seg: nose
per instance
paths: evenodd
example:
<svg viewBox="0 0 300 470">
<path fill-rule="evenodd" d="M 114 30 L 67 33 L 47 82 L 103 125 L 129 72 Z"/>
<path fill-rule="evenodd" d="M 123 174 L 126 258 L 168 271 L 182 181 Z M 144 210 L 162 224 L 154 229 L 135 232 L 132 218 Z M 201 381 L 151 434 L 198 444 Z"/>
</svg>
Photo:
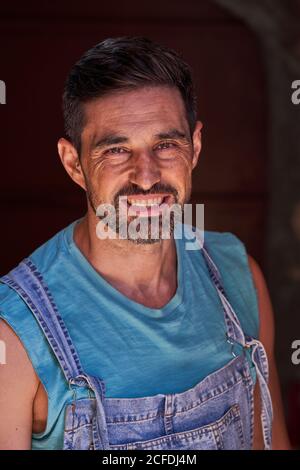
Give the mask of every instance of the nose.
<svg viewBox="0 0 300 470">
<path fill-rule="evenodd" d="M 156 183 L 160 182 L 161 176 L 159 166 L 156 160 L 154 155 L 150 152 L 144 151 L 139 153 L 135 155 L 132 161 L 132 169 L 129 176 L 130 182 L 136 184 L 144 190 L 148 190 Z"/>
</svg>

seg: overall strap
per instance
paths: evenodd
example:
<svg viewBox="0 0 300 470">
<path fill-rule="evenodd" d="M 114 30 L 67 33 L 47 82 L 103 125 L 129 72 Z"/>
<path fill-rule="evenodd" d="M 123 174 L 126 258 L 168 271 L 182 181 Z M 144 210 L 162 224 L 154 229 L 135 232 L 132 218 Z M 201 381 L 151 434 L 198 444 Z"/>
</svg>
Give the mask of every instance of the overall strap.
<svg viewBox="0 0 300 470">
<path fill-rule="evenodd" d="M 233 343 L 236 342 L 243 345 L 245 344 L 245 336 L 238 318 L 227 298 L 223 285 L 222 281 L 221 276 L 217 267 L 210 256 L 207 250 L 207 247 L 204 242 L 202 248 L 202 253 L 208 268 L 210 275 L 222 304 L 224 312 L 224 316 L 227 332 L 227 337 L 228 341 Z"/>
<path fill-rule="evenodd" d="M 209 255 L 206 243 L 198 236 L 198 240 L 200 244 L 202 253 L 208 268 L 210 275 L 218 294 L 222 304 L 227 332 L 227 339 L 232 345 L 237 342 L 245 348 L 252 348 L 251 357 L 256 370 L 257 375 L 260 388 L 261 402 L 261 419 L 265 450 L 270 450 L 272 443 L 272 430 L 273 410 L 271 397 L 268 385 L 269 376 L 268 359 L 263 344 L 258 340 L 244 334 L 241 325 L 237 316 L 227 298 L 220 273 L 217 267 Z"/>
<path fill-rule="evenodd" d="M 16 291 L 30 309 L 35 317 L 48 341 L 59 363 L 68 382 L 73 378 L 83 373 L 83 370 L 78 355 L 69 335 L 66 327 L 60 315 L 50 292 L 33 262 L 27 257 L 15 268 L 6 275 L 1 277 L 1 281 Z"/>
<path fill-rule="evenodd" d="M 42 330 L 54 353 L 70 387 L 73 385 L 87 387 L 91 389 L 95 393 L 97 405 L 96 424 L 98 433 L 95 437 L 95 446 L 99 449 L 110 449 L 109 444 L 103 403 L 105 391 L 105 383 L 99 378 L 91 376 L 85 373 L 82 366 L 76 349 L 69 335 L 68 331 L 64 322 L 58 311 L 57 307 L 49 290 L 37 268 L 29 258 L 25 258 L 20 264 L 6 275 L 0 278 L 0 281 L 12 288 L 23 300 L 31 310 Z"/>
</svg>

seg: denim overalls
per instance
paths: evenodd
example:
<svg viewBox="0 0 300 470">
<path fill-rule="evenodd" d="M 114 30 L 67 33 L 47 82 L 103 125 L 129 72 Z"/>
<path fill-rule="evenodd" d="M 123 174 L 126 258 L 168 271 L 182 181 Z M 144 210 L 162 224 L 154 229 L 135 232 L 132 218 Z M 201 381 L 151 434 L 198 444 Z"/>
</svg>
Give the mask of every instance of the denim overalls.
<svg viewBox="0 0 300 470">
<path fill-rule="evenodd" d="M 66 379 L 73 392 L 73 402 L 66 407 L 63 449 L 108 450 L 176 450 L 251 449 L 253 441 L 254 407 L 254 380 L 251 374 L 249 358 L 252 359 L 259 384 L 261 397 L 261 419 L 265 450 L 271 449 L 272 421 L 272 404 L 268 386 L 268 363 L 265 351 L 261 342 L 243 333 L 240 323 L 225 294 L 219 271 L 209 255 L 206 245 L 202 243 L 201 250 L 208 268 L 211 279 L 216 289 L 223 307 L 224 317 L 227 332 L 224 338 L 224 347 L 226 341 L 231 345 L 233 359 L 222 368 L 212 373 L 191 388 L 181 393 L 135 398 L 105 398 L 105 385 L 102 379 L 88 374 L 83 370 L 78 355 L 49 290 L 40 274 L 30 258 L 24 259 L 17 267 L 1 278 L 3 282 L 16 291 L 30 308 L 43 331 L 64 373 Z M 77 387 L 86 387 L 89 391 L 90 398 L 75 399 Z"/>
</svg>

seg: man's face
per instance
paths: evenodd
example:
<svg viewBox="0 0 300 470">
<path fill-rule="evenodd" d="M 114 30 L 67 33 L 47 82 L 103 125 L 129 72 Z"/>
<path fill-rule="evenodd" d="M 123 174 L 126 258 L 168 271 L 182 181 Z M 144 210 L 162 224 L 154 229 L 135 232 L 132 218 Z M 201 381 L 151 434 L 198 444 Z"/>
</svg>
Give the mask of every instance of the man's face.
<svg viewBox="0 0 300 470">
<path fill-rule="evenodd" d="M 82 147 L 81 162 L 89 204 L 95 212 L 99 204 L 112 204 L 119 211 L 119 195 L 127 196 L 127 207 L 137 208 L 142 205 L 146 209 L 137 215 L 160 216 L 159 205 L 176 203 L 182 206 L 189 200 L 191 193 L 191 171 L 196 164 L 200 148 L 200 130 L 199 123 L 192 140 L 183 101 L 178 90 L 173 87 L 147 87 L 132 91 L 126 91 L 108 95 L 85 104 L 86 125 L 81 136 Z M 128 223 L 133 218 L 129 216 Z M 156 206 L 151 208 L 151 203 Z"/>
</svg>

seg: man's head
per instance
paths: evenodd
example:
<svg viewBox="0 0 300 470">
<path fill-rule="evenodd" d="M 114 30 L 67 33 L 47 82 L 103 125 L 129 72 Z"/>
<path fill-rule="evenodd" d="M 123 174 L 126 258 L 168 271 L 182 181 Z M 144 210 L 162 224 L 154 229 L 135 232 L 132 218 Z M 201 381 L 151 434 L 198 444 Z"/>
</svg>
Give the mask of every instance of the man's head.
<svg viewBox="0 0 300 470">
<path fill-rule="evenodd" d="M 99 204 L 114 204 L 118 210 L 117 197 L 121 195 L 133 196 L 133 203 L 140 202 L 151 195 L 158 201 L 170 204 L 176 202 L 182 205 L 188 201 L 191 191 L 191 171 L 195 167 L 201 147 L 200 133 L 202 124 L 196 120 L 196 103 L 190 69 L 175 52 L 144 38 L 125 38 L 106 39 L 86 52 L 72 69 L 66 81 L 63 99 L 63 107 L 67 139 L 60 139 L 58 145 L 60 156 L 67 171 L 74 181 L 87 191 L 89 210 L 95 212 Z"/>
</svg>

